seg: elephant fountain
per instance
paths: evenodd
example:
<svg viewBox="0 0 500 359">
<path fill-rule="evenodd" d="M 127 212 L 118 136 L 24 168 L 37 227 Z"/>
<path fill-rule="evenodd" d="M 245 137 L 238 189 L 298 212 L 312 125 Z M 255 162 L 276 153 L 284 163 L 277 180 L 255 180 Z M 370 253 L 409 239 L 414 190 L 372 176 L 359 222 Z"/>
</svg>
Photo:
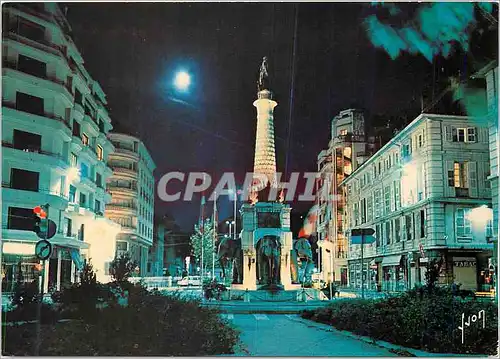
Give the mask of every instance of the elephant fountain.
<svg viewBox="0 0 500 359">
<path fill-rule="evenodd" d="M 243 277 L 242 271 L 243 257 L 243 253 L 241 243 L 241 237 L 235 240 L 230 238 L 223 238 L 219 244 L 218 249 L 217 256 L 217 260 L 220 264 L 222 269 L 223 277 L 226 278 L 226 267 L 228 262 L 233 261 L 232 283 L 237 284 L 242 283 Z"/>
<path fill-rule="evenodd" d="M 280 286 L 280 269 L 281 247 L 279 237 L 270 235 L 264 237 L 257 243 L 257 279 L 259 283 L 265 287 L 275 287 Z"/>
<path fill-rule="evenodd" d="M 311 281 L 311 272 L 313 263 L 311 244 L 307 238 L 300 238 L 295 240 L 293 244 L 293 248 L 291 252 L 291 271 L 292 283 L 295 284 L 303 283 Z M 298 277 L 299 261 L 305 262 L 304 275 L 301 281 Z"/>
</svg>

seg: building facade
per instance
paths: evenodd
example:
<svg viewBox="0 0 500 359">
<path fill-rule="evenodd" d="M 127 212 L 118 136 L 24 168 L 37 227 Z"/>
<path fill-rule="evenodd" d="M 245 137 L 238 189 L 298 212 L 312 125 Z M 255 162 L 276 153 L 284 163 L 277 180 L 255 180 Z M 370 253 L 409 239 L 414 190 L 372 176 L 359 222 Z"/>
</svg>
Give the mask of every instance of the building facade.
<svg viewBox="0 0 500 359">
<path fill-rule="evenodd" d="M 112 198 L 106 192 L 106 181 L 112 172 L 106 163 L 108 155 L 115 149 L 105 135 L 113 128 L 106 107 L 106 97 L 100 86 L 86 71 L 82 57 L 68 33 L 71 29 L 56 3 L 18 3 L 3 6 L 2 71 L 2 251 L 2 288 L 10 292 L 17 277 L 26 282 L 38 279 L 39 260 L 34 256 L 34 246 L 38 239 L 33 230 L 33 207 L 49 204 L 48 218 L 57 224 L 57 233 L 51 240 L 54 250 L 45 267 L 45 290 L 63 286 L 75 281 L 84 259 L 91 259 L 100 281 L 107 281 L 106 265 L 114 256 L 115 237 L 120 227 L 103 217 L 105 204 Z"/>
<path fill-rule="evenodd" d="M 344 234 L 344 198 L 339 191 L 339 184 L 367 159 L 375 150 L 374 138 L 366 135 L 364 117 L 362 111 L 354 109 L 347 109 L 339 113 L 332 121 L 331 139 L 329 143 L 328 149 L 321 151 L 317 159 L 319 178 L 318 178 L 317 201 L 319 211 L 317 229 L 318 234 L 320 271 L 322 279 L 327 282 L 332 281 L 339 285 L 347 285 L 347 259 L 348 249 L 347 240 Z"/>
<path fill-rule="evenodd" d="M 493 226 L 492 241 L 495 247 L 493 260 L 489 268 L 494 276 L 493 281 L 497 287 L 498 281 L 498 234 L 499 230 L 498 213 L 499 187 L 498 183 L 500 154 L 498 124 L 499 119 L 498 114 L 498 61 L 492 61 L 474 75 L 475 78 L 484 78 L 486 81 L 486 96 L 488 113 L 487 117 L 488 121 L 489 137 L 489 152 L 490 164 L 489 177 L 492 200 L 492 214 Z"/>
<path fill-rule="evenodd" d="M 114 172 L 108 179 L 108 188 L 112 198 L 110 203 L 106 207 L 106 217 L 121 225 L 122 229 L 117 238 L 116 245 L 117 255 L 127 251 L 138 265 L 140 276 L 147 276 L 148 249 L 153 245 L 154 191 L 155 182 L 153 175 L 155 165 L 147 149 L 142 141 L 136 137 L 130 135 L 118 133 L 110 133 L 108 136 L 114 146 L 115 150 L 109 157 L 108 164 Z"/>
<path fill-rule="evenodd" d="M 486 270 L 492 255 L 493 246 L 489 239 L 492 234 L 492 222 L 484 219 L 484 213 L 491 201 L 489 182 L 488 130 L 484 122 L 469 117 L 421 114 L 346 179 L 341 184 L 347 205 L 346 233 L 355 228 L 374 228 L 376 241 L 364 247 L 363 260 L 361 260 L 361 245 L 349 245 L 349 285 L 360 288 L 363 281 L 367 289 L 390 291 L 402 291 L 425 282 L 426 264 L 435 259 L 444 261 L 439 280 L 441 284 L 461 283 L 461 289 L 482 290 L 491 290 L 491 282 Z"/>
</svg>

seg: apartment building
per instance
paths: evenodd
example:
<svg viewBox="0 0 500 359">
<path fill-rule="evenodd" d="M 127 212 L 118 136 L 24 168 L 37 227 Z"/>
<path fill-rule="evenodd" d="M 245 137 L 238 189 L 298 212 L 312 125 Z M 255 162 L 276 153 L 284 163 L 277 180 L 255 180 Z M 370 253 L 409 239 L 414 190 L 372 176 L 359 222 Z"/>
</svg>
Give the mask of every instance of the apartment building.
<svg viewBox="0 0 500 359">
<path fill-rule="evenodd" d="M 113 170 L 112 176 L 108 177 L 108 187 L 111 194 L 111 201 L 106 207 L 106 217 L 121 225 L 122 229 L 116 240 L 116 249 L 118 254 L 128 252 L 133 260 L 137 262 L 141 276 L 147 276 L 148 249 L 153 245 L 154 193 L 155 181 L 152 173 L 156 167 L 144 143 L 138 138 L 131 135 L 119 133 L 110 133 L 109 137 L 115 148 L 115 152 L 110 154 L 108 164 Z"/>
<path fill-rule="evenodd" d="M 343 227 L 345 206 L 344 199 L 338 189 L 339 184 L 365 161 L 376 150 L 374 138 L 366 135 L 364 115 L 361 110 L 351 109 L 346 109 L 332 119 L 331 139 L 327 149 L 320 152 L 317 159 L 319 177 L 318 181 L 317 200 L 319 211 L 317 229 L 318 234 L 320 271 L 322 279 L 328 282 L 332 281 L 339 285 L 347 285 L 347 261 L 348 247 Z"/>
<path fill-rule="evenodd" d="M 106 137 L 112 126 L 106 107 L 106 97 L 100 86 L 86 71 L 82 57 L 70 36 L 70 26 L 56 3 L 11 3 L 3 5 L 2 73 L 2 290 L 11 291 L 17 277 L 26 282 L 38 279 L 40 261 L 34 256 L 34 247 L 38 239 L 33 230 L 33 207 L 49 204 L 49 219 L 57 224 L 57 234 L 50 240 L 54 248 L 51 258 L 45 262 L 45 289 L 56 289 L 75 281 L 85 259 L 91 258 L 99 281 L 107 281 L 106 264 L 114 258 L 115 237 L 121 228 L 103 217 L 104 207 L 111 198 L 106 192 L 106 180 L 113 173 L 106 163 L 108 155 L 115 149 Z"/>
<path fill-rule="evenodd" d="M 365 245 L 363 263 L 361 259 L 361 245 L 349 245 L 349 284 L 360 289 L 363 277 L 366 288 L 388 291 L 402 291 L 424 282 L 427 263 L 433 259 L 443 259 L 444 264 L 440 277 L 440 283 L 461 283 L 463 289 L 482 290 L 491 290 L 491 279 L 487 269 L 492 257 L 492 223 L 485 215 L 491 202 L 489 179 L 488 130 L 484 122 L 471 117 L 421 114 L 347 178 L 341 184 L 347 205 L 346 233 L 355 228 L 375 228 L 376 242 Z"/>
</svg>

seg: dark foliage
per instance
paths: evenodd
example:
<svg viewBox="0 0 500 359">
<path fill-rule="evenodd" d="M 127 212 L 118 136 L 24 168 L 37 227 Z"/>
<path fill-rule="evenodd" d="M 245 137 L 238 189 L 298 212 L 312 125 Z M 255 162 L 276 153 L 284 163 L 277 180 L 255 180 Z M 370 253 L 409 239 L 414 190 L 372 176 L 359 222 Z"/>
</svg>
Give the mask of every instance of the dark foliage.
<svg viewBox="0 0 500 359">
<path fill-rule="evenodd" d="M 38 302 L 39 291 L 38 288 L 38 281 L 33 281 L 28 283 L 17 282 L 15 286 L 14 291 L 11 295 L 11 301 L 12 305 L 16 307 L 20 307 L 34 303 Z"/>
<path fill-rule="evenodd" d="M 219 283 L 215 280 L 207 282 L 203 284 L 203 287 L 204 295 L 206 299 L 210 299 L 214 298 L 218 300 L 220 300 L 223 292 L 227 291 L 227 290 L 226 286 L 220 283 Z"/>
<path fill-rule="evenodd" d="M 50 326 L 43 326 L 42 335 L 41 355 L 88 356 L 195 356 L 225 354 L 231 354 L 238 341 L 238 333 L 219 317 L 217 312 L 201 307 L 195 302 L 186 302 L 174 297 L 167 297 L 153 294 L 146 296 L 125 308 L 111 307 L 101 310 L 100 315 L 89 321 L 73 321 Z M 8 355 L 28 355 L 34 339 L 34 326 L 7 327 L 7 338 L 4 352 Z"/>
<path fill-rule="evenodd" d="M 131 277 L 134 272 L 137 265 L 134 261 L 131 260 L 129 253 L 124 253 L 118 257 L 113 260 L 110 265 L 110 272 L 113 280 L 119 283 L 126 282 L 130 276 Z"/>
<path fill-rule="evenodd" d="M 425 288 L 417 289 L 406 293 L 402 296 L 380 300 L 340 300 L 327 307 L 311 311 L 304 311 L 301 317 L 332 325 L 339 329 L 404 346 L 439 353 L 486 354 L 495 354 L 498 339 L 497 330 L 498 321 L 497 306 L 491 302 L 482 302 L 474 300 L 464 300 L 452 295 L 451 290 L 435 287 L 432 292 Z M 461 324 L 461 314 L 464 313 L 466 318 L 470 315 L 477 314 L 480 310 L 484 310 L 486 315 L 485 328 L 476 323 L 467 328 L 464 343 L 461 342 L 461 332 L 458 328 Z"/>
</svg>

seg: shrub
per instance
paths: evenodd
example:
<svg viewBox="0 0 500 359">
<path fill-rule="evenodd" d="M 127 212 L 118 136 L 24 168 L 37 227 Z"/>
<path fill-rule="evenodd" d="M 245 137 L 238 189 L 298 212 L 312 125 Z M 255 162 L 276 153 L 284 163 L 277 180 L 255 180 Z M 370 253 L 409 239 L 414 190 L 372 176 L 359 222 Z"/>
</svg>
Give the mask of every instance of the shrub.
<svg viewBox="0 0 500 359">
<path fill-rule="evenodd" d="M 216 298 L 219 301 L 223 292 L 227 291 L 227 290 L 226 286 L 222 284 L 217 282 L 216 280 L 212 280 L 203 284 L 203 289 L 205 298 L 208 299 Z"/>
<path fill-rule="evenodd" d="M 112 277 L 114 281 L 120 283 L 127 282 L 134 272 L 137 265 L 134 261 L 132 261 L 128 252 L 121 255 L 113 260 L 110 265 L 110 272 Z"/>
<path fill-rule="evenodd" d="M 5 322 L 27 322 L 37 320 L 37 309 L 38 303 L 30 303 L 7 312 L 2 312 L 2 320 Z M 42 302 L 40 313 L 42 323 L 55 323 L 60 317 L 60 313 L 56 310 L 52 306 Z"/>
<path fill-rule="evenodd" d="M 371 337 L 379 340 L 383 340 L 396 344 L 438 353 L 489 354 L 495 354 L 498 339 L 497 330 L 498 323 L 497 306 L 491 302 L 482 302 L 474 300 L 465 301 L 453 296 L 450 290 L 434 287 L 431 292 L 424 288 L 413 290 L 399 297 L 377 300 L 341 300 L 331 303 L 328 307 L 320 308 L 311 313 L 307 311 L 302 313 L 302 317 L 320 322 L 331 324 L 338 329 L 351 331 L 357 334 Z M 461 324 L 461 314 L 464 313 L 466 322 L 469 315 L 477 314 L 481 310 L 485 310 L 485 329 L 477 322 L 466 328 L 464 344 L 461 340 L 461 332 L 458 328 Z"/>
<path fill-rule="evenodd" d="M 38 302 L 39 291 L 38 288 L 38 281 L 33 281 L 31 282 L 20 282 L 16 283 L 13 293 L 11 295 L 11 304 L 15 307 L 20 307 L 24 305 L 27 305 Z"/>
<path fill-rule="evenodd" d="M 196 302 L 186 302 L 173 297 L 149 295 L 142 300 L 126 308 L 114 307 L 104 308 L 93 321 L 73 321 L 45 327 L 42 331 L 43 335 L 40 355 L 89 356 L 195 356 L 225 354 L 231 354 L 238 341 L 238 333 L 220 318 L 216 311 L 201 307 Z M 5 352 L 10 355 L 27 355 L 33 342 L 34 332 L 29 326 L 8 328 L 7 338 L 24 338 L 20 340 L 7 340 Z"/>
</svg>

